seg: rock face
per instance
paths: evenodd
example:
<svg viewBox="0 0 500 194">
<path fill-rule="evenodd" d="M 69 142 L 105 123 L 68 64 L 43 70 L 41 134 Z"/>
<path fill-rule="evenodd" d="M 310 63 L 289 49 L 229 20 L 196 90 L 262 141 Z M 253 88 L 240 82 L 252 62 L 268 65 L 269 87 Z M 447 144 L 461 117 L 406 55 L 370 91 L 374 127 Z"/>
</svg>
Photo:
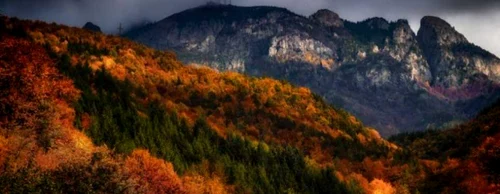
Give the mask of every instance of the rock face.
<svg viewBox="0 0 500 194">
<path fill-rule="evenodd" d="M 326 69 L 330 69 L 334 68 L 335 62 L 335 52 L 330 48 L 326 46 L 321 42 L 310 38 L 302 38 L 298 35 L 287 35 L 285 36 L 273 37 L 269 50 L 268 57 L 274 59 L 282 63 L 291 62 L 298 62 L 309 63 L 315 65 L 320 65 Z"/>
<path fill-rule="evenodd" d="M 90 22 L 88 22 L 81 28 L 89 30 L 96 32 L 102 32 L 100 27 Z"/>
<path fill-rule="evenodd" d="M 419 39 L 424 46 L 431 47 L 446 45 L 448 46 L 461 43 L 468 43 L 467 39 L 463 35 L 459 33 L 448 23 L 440 18 L 432 16 L 425 16 L 421 21 L 421 27 L 419 31 Z"/>
<path fill-rule="evenodd" d="M 468 42 L 464 36 L 457 32 L 447 22 L 435 17 L 426 17 L 422 19 L 422 27 L 416 36 L 405 19 L 391 22 L 381 18 L 372 18 L 356 23 L 343 20 L 334 12 L 327 10 L 321 10 L 307 18 L 281 8 L 266 7 L 206 6 L 185 11 L 171 16 L 159 22 L 128 33 L 129 38 L 159 49 L 171 49 L 177 52 L 179 58 L 187 64 L 202 64 L 224 71 L 235 71 L 257 76 L 269 76 L 290 81 L 295 84 L 308 87 L 322 96 L 331 103 L 353 113 L 365 123 L 376 128 L 385 136 L 407 131 L 422 130 L 428 127 L 438 127 L 468 118 L 496 99 L 499 80 L 499 58 Z"/>
<path fill-rule="evenodd" d="M 330 27 L 343 27 L 343 22 L 341 18 L 340 18 L 338 14 L 331 11 L 329 10 L 323 9 L 316 12 L 316 13 L 310 16 L 310 19 L 318 22 L 325 26 Z"/>
<path fill-rule="evenodd" d="M 418 33 L 419 42 L 432 70 L 433 76 L 432 82 L 435 86 L 443 88 L 444 90 L 451 89 L 458 90 L 463 93 L 467 93 L 471 95 L 480 95 L 485 90 L 489 89 L 485 83 L 491 81 L 495 83 L 499 83 L 500 67 L 500 60 L 492 54 L 483 50 L 479 47 L 472 44 L 461 34 L 456 31 L 452 26 L 445 21 L 439 18 L 428 16 L 421 20 L 421 27 Z M 471 85 L 476 85 L 480 88 L 470 88 Z M 472 89 L 476 91 L 469 91 Z"/>
</svg>

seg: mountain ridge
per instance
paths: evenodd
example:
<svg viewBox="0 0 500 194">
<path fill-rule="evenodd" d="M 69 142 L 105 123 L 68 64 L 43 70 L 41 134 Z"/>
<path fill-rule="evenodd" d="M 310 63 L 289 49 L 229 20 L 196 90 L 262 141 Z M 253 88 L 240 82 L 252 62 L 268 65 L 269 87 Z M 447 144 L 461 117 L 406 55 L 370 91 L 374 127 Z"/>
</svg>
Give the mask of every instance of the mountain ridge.
<svg viewBox="0 0 500 194">
<path fill-rule="evenodd" d="M 307 86 L 324 97 L 330 102 L 353 113 L 366 123 L 378 129 L 385 136 L 407 131 L 420 130 L 433 126 L 438 127 L 450 122 L 465 120 L 472 115 L 456 104 L 491 97 L 491 91 L 497 91 L 500 62 L 496 57 L 476 46 L 469 43 L 445 21 L 432 17 L 424 17 L 422 23 L 428 24 L 444 25 L 440 37 L 457 37 L 461 44 L 453 47 L 444 53 L 440 49 L 429 46 L 422 46 L 435 41 L 432 36 L 422 39 L 425 30 L 420 32 L 420 38 L 411 28 L 406 20 L 388 21 L 382 18 L 371 18 L 356 23 L 341 19 L 336 13 L 328 10 L 320 10 L 308 17 L 297 15 L 283 8 L 269 7 L 252 7 L 219 6 L 196 8 L 182 12 L 139 30 L 130 33 L 127 37 L 158 49 L 173 49 L 184 63 L 205 65 L 221 71 L 235 71 L 254 76 L 269 76 L 279 79 L 284 79 L 301 86 Z M 403 98 L 391 103 L 392 94 L 397 94 L 415 103 L 408 105 Z M 216 17 L 199 10 L 218 10 Z M 192 22 L 187 21 L 192 16 L 205 16 Z M 369 100 L 371 94 L 378 96 L 372 104 Z M 418 111 L 412 115 L 406 113 L 413 109 Z M 381 107 L 395 107 L 382 110 L 377 110 Z M 450 56 L 446 61 L 439 56 Z M 476 112 L 485 107 L 475 107 Z M 180 15 L 184 15 L 182 19 L 176 19 Z M 439 111 L 430 107 L 439 107 Z M 462 56 L 457 53 L 467 53 Z"/>
<path fill-rule="evenodd" d="M 491 193 L 498 192 L 499 122 L 500 107 L 496 104 L 485 110 L 473 121 L 450 130 L 401 135 L 393 139 L 400 147 L 381 138 L 375 130 L 365 126 L 355 117 L 330 105 L 306 88 L 273 79 L 252 77 L 232 72 L 218 72 L 209 68 L 197 66 L 186 66 L 177 60 L 172 52 L 155 50 L 125 39 L 81 29 L 35 21 L 27 21 L 14 18 L 0 17 L 0 88 L 5 92 L 0 95 L 0 191 L 4 193 L 56 192 L 69 193 L 107 193 L 111 191 L 130 193 L 375 193 L 447 193 L 468 192 Z M 396 64 L 397 60 L 386 54 L 381 57 L 390 58 Z"/>
</svg>

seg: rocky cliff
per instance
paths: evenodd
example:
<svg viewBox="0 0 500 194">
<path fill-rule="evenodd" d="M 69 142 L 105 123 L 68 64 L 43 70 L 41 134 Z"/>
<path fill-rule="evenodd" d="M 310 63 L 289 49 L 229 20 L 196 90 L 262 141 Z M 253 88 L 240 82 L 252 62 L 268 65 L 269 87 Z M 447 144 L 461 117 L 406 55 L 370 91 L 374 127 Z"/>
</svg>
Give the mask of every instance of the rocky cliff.
<svg viewBox="0 0 500 194">
<path fill-rule="evenodd" d="M 452 26 L 443 20 L 435 17 L 426 17 L 422 19 L 422 27 L 416 35 L 405 20 L 390 22 L 382 18 L 372 18 L 356 23 L 341 19 L 336 13 L 328 10 L 321 10 L 308 17 L 300 16 L 282 8 L 268 7 L 203 6 L 173 15 L 163 20 L 128 33 L 127 37 L 158 49 L 171 49 L 177 52 L 180 59 L 188 64 L 206 65 L 222 71 L 235 71 L 257 76 L 269 76 L 290 81 L 295 84 L 309 87 L 332 103 L 353 113 L 367 124 L 380 130 L 381 134 L 386 136 L 405 131 L 421 130 L 430 127 L 438 127 L 468 118 L 495 99 L 498 84 L 500 80 L 499 59 L 490 53 L 468 42 L 464 36 L 454 30 Z"/>
<path fill-rule="evenodd" d="M 421 27 L 418 33 L 418 37 L 421 48 L 430 66 L 432 74 L 432 86 L 439 89 L 438 92 L 447 97 L 455 100 L 464 98 L 468 99 L 476 97 L 495 88 L 500 80 L 499 78 L 500 72 L 500 60 L 492 54 L 471 43 L 461 34 L 456 31 L 452 26 L 442 19 L 436 17 L 426 16 L 421 21 Z"/>
</svg>

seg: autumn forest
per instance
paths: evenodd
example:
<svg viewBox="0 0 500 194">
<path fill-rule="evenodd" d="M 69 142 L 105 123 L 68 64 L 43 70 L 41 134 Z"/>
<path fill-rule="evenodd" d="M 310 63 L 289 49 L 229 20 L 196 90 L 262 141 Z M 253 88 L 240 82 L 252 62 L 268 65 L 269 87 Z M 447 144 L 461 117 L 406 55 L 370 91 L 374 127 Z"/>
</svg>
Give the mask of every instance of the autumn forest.
<svg viewBox="0 0 500 194">
<path fill-rule="evenodd" d="M 156 50 L 124 38 L 56 24 L 16 19 L 2 16 L 0 23 L 0 193 L 9 193 L 391 193 L 500 193 L 500 102 L 482 111 L 475 119 L 453 128 L 400 134 L 384 140 L 375 129 L 366 126 L 351 114 L 326 102 L 323 98 L 304 87 L 266 77 L 254 77 L 232 72 L 221 72 L 205 67 L 181 64 L 173 52 Z"/>
</svg>

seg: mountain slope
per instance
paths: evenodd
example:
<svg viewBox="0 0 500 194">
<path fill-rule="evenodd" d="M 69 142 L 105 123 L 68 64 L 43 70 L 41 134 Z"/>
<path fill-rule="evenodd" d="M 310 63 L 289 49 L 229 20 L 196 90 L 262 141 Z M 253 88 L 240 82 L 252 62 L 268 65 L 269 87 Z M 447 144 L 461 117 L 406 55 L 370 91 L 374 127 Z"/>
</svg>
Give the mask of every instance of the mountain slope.
<svg viewBox="0 0 500 194">
<path fill-rule="evenodd" d="M 451 130 L 425 132 L 401 135 L 392 139 L 399 147 L 380 138 L 375 130 L 365 127 L 354 117 L 325 103 L 321 98 L 308 90 L 268 78 L 254 78 L 235 73 L 219 73 L 211 69 L 182 65 L 171 52 L 156 51 L 124 39 L 80 29 L 39 22 L 21 21 L 14 18 L 1 17 L 0 22 L 0 168 L 0 192 L 5 193 L 94 193 L 106 193 L 112 191 L 130 193 L 390 193 L 498 193 L 498 118 L 499 108 L 498 103 L 480 114 L 472 121 Z"/>
<path fill-rule="evenodd" d="M 118 191 L 136 193 L 274 193 L 279 192 L 322 193 L 355 193 L 385 190 L 393 191 L 399 182 L 389 183 L 388 176 L 380 172 L 389 167 L 398 148 L 381 138 L 374 129 L 366 128 L 354 117 L 329 105 L 305 88 L 295 87 L 288 83 L 267 78 L 253 78 L 235 73 L 219 73 L 210 69 L 182 65 L 172 53 L 157 51 L 123 39 L 81 29 L 3 17 L 0 21 L 0 87 L 3 92 L 0 98 L 0 187 L 3 193 L 48 192 L 101 192 Z"/>
<path fill-rule="evenodd" d="M 419 158 L 439 161 L 441 166 L 434 166 L 429 173 L 429 177 L 420 183 L 419 190 L 423 192 L 442 193 L 495 193 L 500 191 L 500 172 L 497 164 L 500 159 L 500 123 L 498 119 L 500 115 L 500 101 L 484 110 L 475 118 L 471 121 L 455 128 L 441 131 L 430 131 L 398 135 L 391 138 L 392 141 L 406 148 Z"/>
<path fill-rule="evenodd" d="M 322 9 L 308 18 L 297 15 L 285 9 L 272 7 L 243 7 L 216 5 L 195 8 L 173 15 L 161 21 L 130 32 L 127 37 L 158 49 L 173 49 L 182 61 L 188 64 L 206 65 L 222 71 L 234 71 L 256 76 L 269 76 L 290 81 L 295 84 L 308 87 L 325 97 L 327 101 L 345 109 L 357 116 L 365 123 L 378 129 L 383 136 L 409 131 L 420 130 L 430 127 L 437 127 L 467 119 L 495 100 L 498 94 L 499 61 L 497 57 L 467 42 L 465 38 L 444 21 L 437 18 L 427 17 L 422 20 L 422 28 L 416 36 L 405 19 L 390 23 L 382 18 L 371 18 L 364 21 L 355 23 L 343 20 L 335 13 Z M 457 44 L 452 47 L 442 46 L 440 42 L 449 42 L 456 39 Z"/>
</svg>

